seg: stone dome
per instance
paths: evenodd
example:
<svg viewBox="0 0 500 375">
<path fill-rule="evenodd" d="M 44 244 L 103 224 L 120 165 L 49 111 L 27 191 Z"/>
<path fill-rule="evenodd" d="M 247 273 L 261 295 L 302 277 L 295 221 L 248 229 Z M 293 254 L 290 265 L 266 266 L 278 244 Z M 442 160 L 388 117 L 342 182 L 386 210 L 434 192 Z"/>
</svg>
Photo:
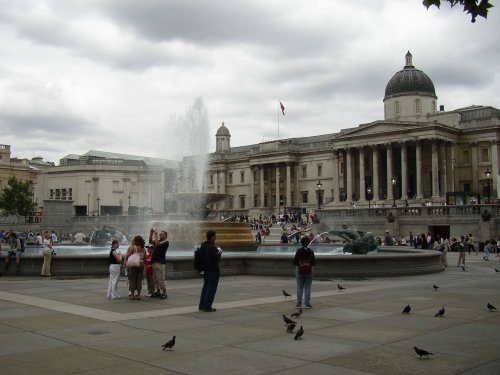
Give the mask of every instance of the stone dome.
<svg viewBox="0 0 500 375">
<path fill-rule="evenodd" d="M 437 98 L 432 80 L 423 72 L 415 68 L 412 63 L 412 56 L 409 51 L 406 55 L 406 64 L 403 70 L 396 73 L 389 81 L 386 87 L 384 101 L 393 97 L 410 95 L 427 96 Z"/>
<path fill-rule="evenodd" d="M 230 133 L 227 127 L 225 127 L 224 122 L 222 124 L 217 131 L 216 136 L 226 136 L 230 137 Z"/>
</svg>

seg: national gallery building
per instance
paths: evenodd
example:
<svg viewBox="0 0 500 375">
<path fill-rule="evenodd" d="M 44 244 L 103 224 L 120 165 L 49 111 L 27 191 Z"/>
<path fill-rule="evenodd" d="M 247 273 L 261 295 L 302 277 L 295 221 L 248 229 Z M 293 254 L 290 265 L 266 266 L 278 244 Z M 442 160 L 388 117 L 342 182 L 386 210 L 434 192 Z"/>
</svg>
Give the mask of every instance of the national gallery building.
<svg viewBox="0 0 500 375">
<path fill-rule="evenodd" d="M 475 105 L 450 111 L 441 106 L 437 109 L 437 98 L 433 82 L 426 74 L 413 65 L 412 56 L 408 51 L 403 69 L 395 73 L 386 85 L 384 100 L 384 119 L 361 125 L 335 133 L 308 137 L 284 139 L 239 147 L 230 147 L 230 130 L 223 123 L 216 133 L 216 152 L 209 155 L 209 165 L 205 182 L 205 191 L 228 195 L 225 201 L 214 204 L 212 208 L 226 216 L 234 214 L 256 216 L 292 209 L 305 213 L 318 207 L 325 208 L 367 207 L 372 204 L 376 207 L 438 205 L 455 205 L 482 203 L 498 198 L 500 111 L 492 107 Z"/>
</svg>

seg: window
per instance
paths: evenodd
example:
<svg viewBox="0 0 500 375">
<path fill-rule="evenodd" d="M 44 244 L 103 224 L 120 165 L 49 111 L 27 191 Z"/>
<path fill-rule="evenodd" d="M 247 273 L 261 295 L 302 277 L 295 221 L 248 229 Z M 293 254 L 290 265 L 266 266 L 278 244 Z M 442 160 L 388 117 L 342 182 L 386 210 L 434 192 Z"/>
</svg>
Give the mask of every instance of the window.
<svg viewBox="0 0 500 375">
<path fill-rule="evenodd" d="M 258 207 L 258 196 L 259 198 L 258 194 L 255 194 L 254 196 L 254 200 L 253 205 L 254 207 Z"/>
<path fill-rule="evenodd" d="M 245 195 L 241 195 L 239 196 L 240 204 L 240 209 L 244 209 L 245 207 L 245 203 L 246 197 Z"/>
<path fill-rule="evenodd" d="M 322 165 L 318 165 L 317 168 L 318 177 L 322 177 Z"/>
<path fill-rule="evenodd" d="M 415 112 L 416 114 L 420 114 L 421 112 L 421 103 L 420 99 L 416 99 L 415 102 Z"/>
<path fill-rule="evenodd" d="M 465 183 L 464 182 L 463 187 L 464 192 L 470 192 L 471 190 L 471 184 L 469 183 Z"/>
<path fill-rule="evenodd" d="M 400 105 L 399 101 L 396 101 L 394 107 L 394 111 L 396 116 L 399 116 L 400 114 Z"/>
<path fill-rule="evenodd" d="M 54 190 L 52 189 L 50 189 L 50 199 L 54 199 Z"/>
<path fill-rule="evenodd" d="M 240 183 L 244 183 L 245 181 L 245 173 L 246 172 L 242 171 L 240 173 Z"/>
<path fill-rule="evenodd" d="M 66 189 L 61 189 L 61 198 L 62 200 L 66 200 Z"/>
<path fill-rule="evenodd" d="M 214 174 L 210 174 L 210 185 L 214 185 Z"/>
<path fill-rule="evenodd" d="M 228 184 L 232 184 L 233 182 L 233 174 L 234 173 L 230 172 L 228 174 Z"/>
<path fill-rule="evenodd" d="M 306 190 L 305 192 L 301 192 L 302 198 L 302 202 L 303 204 L 307 204 L 308 202 L 308 193 Z"/>
<path fill-rule="evenodd" d="M 234 204 L 233 200 L 233 196 L 230 196 L 228 199 L 228 204 L 229 208 L 228 206 L 229 209 L 233 209 Z"/>
<path fill-rule="evenodd" d="M 61 198 L 61 194 L 60 189 L 56 189 L 55 192 L 55 199 L 59 199 Z"/>
<path fill-rule="evenodd" d="M 69 188 L 68 191 L 68 199 L 71 200 L 72 200 L 72 188 Z"/>
<path fill-rule="evenodd" d="M 484 162 L 488 162 L 489 160 L 489 152 L 488 148 L 482 148 L 481 151 L 481 161 Z"/>
<path fill-rule="evenodd" d="M 268 205 L 268 195 L 266 194 L 264 194 L 264 206 L 267 207 Z"/>
<path fill-rule="evenodd" d="M 302 178 L 307 178 L 307 166 L 302 166 Z"/>
</svg>

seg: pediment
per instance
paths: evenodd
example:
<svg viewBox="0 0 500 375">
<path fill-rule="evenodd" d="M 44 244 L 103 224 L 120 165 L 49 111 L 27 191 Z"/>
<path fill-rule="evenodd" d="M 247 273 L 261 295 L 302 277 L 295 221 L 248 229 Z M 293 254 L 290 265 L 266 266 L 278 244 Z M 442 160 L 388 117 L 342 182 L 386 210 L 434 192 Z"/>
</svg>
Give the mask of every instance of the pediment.
<svg viewBox="0 0 500 375">
<path fill-rule="evenodd" d="M 352 139 L 353 137 L 378 136 L 385 134 L 385 133 L 393 135 L 395 133 L 409 134 L 413 131 L 419 131 L 423 128 L 421 127 L 434 126 L 436 125 L 432 123 L 418 123 L 414 122 L 410 123 L 402 123 L 380 122 L 373 122 L 375 123 L 363 124 L 355 128 L 347 129 L 343 130 L 335 137 L 335 141 L 340 140 L 344 138 L 348 139 Z"/>
</svg>

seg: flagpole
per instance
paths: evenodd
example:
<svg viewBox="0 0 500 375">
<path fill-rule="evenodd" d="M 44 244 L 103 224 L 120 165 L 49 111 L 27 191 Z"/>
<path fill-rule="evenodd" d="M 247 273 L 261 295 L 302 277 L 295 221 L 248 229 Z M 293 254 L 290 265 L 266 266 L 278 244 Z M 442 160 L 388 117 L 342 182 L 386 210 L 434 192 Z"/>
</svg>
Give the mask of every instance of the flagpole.
<svg viewBox="0 0 500 375">
<path fill-rule="evenodd" d="M 279 129 L 280 113 L 280 106 L 282 105 L 279 105 L 278 108 L 278 141 L 279 139 Z"/>
</svg>

